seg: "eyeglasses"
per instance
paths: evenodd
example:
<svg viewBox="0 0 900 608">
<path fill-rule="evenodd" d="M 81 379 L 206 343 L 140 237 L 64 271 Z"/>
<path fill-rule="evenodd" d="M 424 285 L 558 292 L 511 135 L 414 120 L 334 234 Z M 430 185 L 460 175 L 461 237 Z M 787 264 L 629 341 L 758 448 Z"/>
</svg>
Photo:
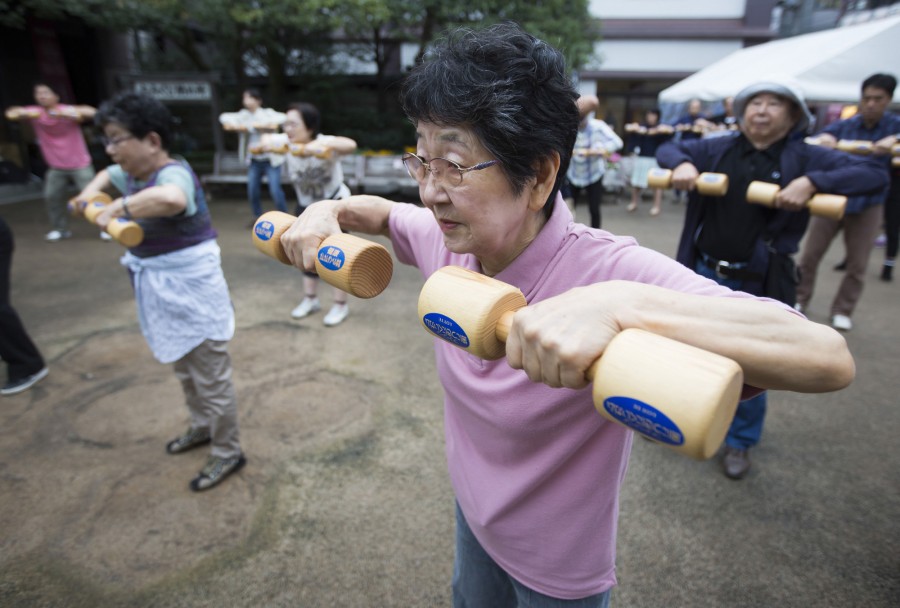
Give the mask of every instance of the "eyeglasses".
<svg viewBox="0 0 900 608">
<path fill-rule="evenodd" d="M 401 159 L 411 177 L 420 183 L 424 183 L 429 171 L 438 182 L 454 187 L 461 184 L 464 173 L 481 170 L 500 163 L 497 159 L 483 162 L 470 167 L 463 167 L 452 161 L 442 158 L 433 158 L 430 162 L 426 162 L 420 157 L 412 153 L 408 153 Z"/>
<path fill-rule="evenodd" d="M 114 138 L 101 137 L 100 139 L 104 147 L 108 147 L 111 146 L 115 147 L 121 144 L 121 143 L 130 139 L 134 139 L 136 137 L 130 134 Z"/>
</svg>

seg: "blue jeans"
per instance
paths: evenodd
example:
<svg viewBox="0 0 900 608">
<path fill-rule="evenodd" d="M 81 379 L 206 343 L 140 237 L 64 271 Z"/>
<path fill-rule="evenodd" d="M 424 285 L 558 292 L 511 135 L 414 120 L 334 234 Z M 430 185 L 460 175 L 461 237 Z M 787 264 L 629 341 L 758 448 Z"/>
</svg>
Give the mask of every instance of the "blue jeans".
<svg viewBox="0 0 900 608">
<path fill-rule="evenodd" d="M 747 449 L 757 445 L 761 437 L 767 406 L 767 393 L 763 392 L 755 397 L 740 402 L 725 440 L 725 444 L 729 447 L 740 449 Z M 695 271 L 702 276 L 709 278 L 724 286 L 734 290 L 741 290 L 743 280 L 719 277 L 715 271 L 706 266 L 699 257 L 695 266 Z"/>
<path fill-rule="evenodd" d="M 248 175 L 248 195 L 254 217 L 262 216 L 261 195 L 261 187 L 263 175 L 265 173 L 270 194 L 278 211 L 287 212 L 285 196 L 281 184 L 281 166 L 272 166 L 268 160 L 251 160 Z"/>
<path fill-rule="evenodd" d="M 472 532 L 457 503 L 456 508 L 456 550 L 452 583 L 453 608 L 608 608 L 612 590 L 577 600 L 568 600 L 553 598 L 539 593 L 519 583 L 498 566 L 484 550 Z"/>
</svg>

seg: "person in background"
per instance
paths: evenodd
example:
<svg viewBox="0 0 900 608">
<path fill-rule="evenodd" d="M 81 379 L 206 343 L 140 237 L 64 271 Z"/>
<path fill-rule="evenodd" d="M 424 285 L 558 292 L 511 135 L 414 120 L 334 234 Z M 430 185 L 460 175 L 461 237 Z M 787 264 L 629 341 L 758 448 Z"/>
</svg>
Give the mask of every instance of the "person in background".
<svg viewBox="0 0 900 608">
<path fill-rule="evenodd" d="M 43 82 L 38 82 L 32 87 L 36 105 L 10 107 L 6 111 L 6 118 L 13 121 L 29 121 L 34 129 L 43 158 L 48 168 L 44 177 L 44 198 L 51 229 L 45 236 L 46 240 L 52 242 L 70 238 L 67 190 L 73 186 L 81 191 L 91 180 L 95 173 L 82 129 L 82 123 L 94 117 L 96 109 L 88 105 L 72 105 L 60 103 L 60 97 L 51 86 Z M 101 238 L 109 240 L 109 234 L 101 232 Z"/>
<path fill-rule="evenodd" d="M 201 491 L 214 487 L 247 464 L 239 442 L 237 404 L 228 345 L 235 328 L 233 305 L 222 269 L 220 251 L 200 181 L 187 163 L 170 157 L 171 115 L 161 102 L 149 96 L 127 91 L 102 104 L 95 120 L 103 131 L 112 165 L 100 171 L 78 196 L 82 201 L 101 191 L 117 191 L 122 195 L 110 203 L 96 219 L 102 229 L 118 217 L 137 222 L 143 228 L 144 240 L 128 250 L 120 261 L 127 268 L 133 286 L 141 330 L 156 360 L 167 365 L 172 362 L 176 378 L 180 381 L 191 422 L 187 431 L 165 444 L 168 455 L 180 454 L 211 443 L 211 452 L 203 469 L 189 483 L 190 490 Z"/>
<path fill-rule="evenodd" d="M 573 203 L 583 191 L 587 194 L 591 228 L 601 228 L 601 204 L 604 191 L 603 182 L 606 166 L 606 159 L 609 154 L 622 148 L 624 142 L 604 121 L 591 117 L 600 107 L 599 99 L 592 95 L 582 95 L 577 102 L 581 119 L 567 176 Z"/>
<path fill-rule="evenodd" d="M 722 101 L 723 109 L 722 113 L 711 116 L 707 122 L 708 126 L 704 131 L 702 135 L 703 138 L 721 137 L 739 129 L 738 120 L 734 113 L 733 106 L 734 96 L 729 96 Z"/>
<path fill-rule="evenodd" d="M 840 221 L 819 217 L 811 220 L 799 261 L 801 277 L 797 292 L 797 308 L 805 311 L 813 296 L 818 268 L 832 241 L 842 230 L 845 245 L 844 276 L 830 306 L 831 325 L 843 331 L 849 331 L 853 328 L 852 315 L 863 292 L 868 261 L 883 221 L 888 241 L 880 279 L 891 281 L 896 259 L 900 226 L 900 169 L 892 166 L 892 148 L 897 145 L 900 132 L 900 115 L 886 111 L 893 97 L 897 82 L 892 74 L 875 73 L 862 82 L 859 112 L 852 117 L 832 123 L 812 140 L 819 146 L 834 147 L 839 140 L 861 140 L 873 142 L 872 155 L 891 182 L 884 190 L 849 199 L 844 217 Z"/>
<path fill-rule="evenodd" d="M 28 334 L 10 300 L 10 273 L 14 244 L 13 233 L 4 219 L 0 216 L 0 357 L 7 365 L 7 382 L 0 387 L 0 394 L 5 396 L 17 394 L 28 389 L 47 376 L 49 371 L 41 354 Z"/>
<path fill-rule="evenodd" d="M 710 117 L 709 121 L 718 127 L 728 130 L 739 130 L 738 118 L 734 113 L 734 96 L 729 96 L 723 99 L 723 109 L 722 113 Z"/>
<path fill-rule="evenodd" d="M 283 156 L 269 154 L 263 151 L 260 144 L 263 134 L 277 132 L 285 118 L 284 114 L 263 106 L 263 99 L 259 90 L 251 88 L 244 91 L 242 97 L 243 109 L 235 113 L 223 113 L 219 119 L 225 130 L 246 133 L 246 137 L 242 137 L 242 143 L 245 139 L 249 165 L 247 180 L 247 189 L 252 215 L 250 226 L 254 224 L 257 218 L 263 213 L 261 200 L 262 182 L 264 176 L 268 184 L 268 189 L 276 209 L 283 212 L 287 211 L 285 195 L 281 183 Z"/>
<path fill-rule="evenodd" d="M 696 98 L 689 101 L 687 108 L 687 113 L 678 118 L 673 125 L 678 138 L 682 141 L 688 141 L 701 138 L 705 132 L 715 127 L 714 123 L 703 116 L 702 111 L 703 105 L 701 100 Z"/>
<path fill-rule="evenodd" d="M 321 133 L 321 114 L 313 104 L 300 102 L 289 105 L 283 125 L 284 134 L 266 136 L 263 141 L 263 148 L 269 151 L 289 148 L 283 153 L 287 163 L 288 175 L 297 196 L 297 214 L 301 215 L 309 204 L 322 199 L 341 199 L 350 196 L 350 191 L 344 180 L 341 156 L 354 153 L 358 145 L 353 139 Z M 292 311 L 291 318 L 302 319 L 322 309 L 318 295 L 319 278 L 314 272 L 306 272 L 303 279 L 304 298 Z M 332 307 L 323 319 L 323 324 L 328 327 L 336 326 L 344 321 L 348 315 L 347 293 L 334 287 Z"/>
<path fill-rule="evenodd" d="M 656 109 L 646 110 L 644 123 L 625 125 L 628 133 L 627 151 L 634 155 L 634 160 L 631 178 L 632 194 L 630 203 L 627 207 L 628 213 L 637 210 L 640 198 L 648 185 L 648 175 L 651 170 L 658 167 L 656 159 L 656 152 L 660 144 L 671 138 L 674 132 L 673 127 L 669 125 L 660 124 L 660 111 Z M 661 189 L 655 189 L 653 193 L 653 206 L 650 212 L 651 217 L 660 214 L 663 193 Z"/>
<path fill-rule="evenodd" d="M 576 223 L 558 191 L 574 147 L 580 117 L 563 53 L 509 22 L 479 30 L 461 29 L 448 32 L 411 71 L 401 89 L 401 104 L 416 129 L 416 152 L 403 157 L 409 173 L 419 184 L 420 206 L 364 195 L 313 203 L 280 238 L 293 265 L 311 271 L 322 240 L 343 230 L 388 236 L 399 261 L 416 267 L 424 279 L 448 265 L 460 266 L 517 287 L 529 304 L 514 313 L 505 346 L 506 359 L 484 361 L 442 339 L 434 338 L 437 374 L 443 386 L 446 460 L 456 501 L 456 548 L 451 585 L 453 607 L 606 608 L 616 579 L 616 535 L 620 489 L 625 477 L 634 432 L 597 414 L 586 372 L 618 333 L 634 326 L 732 358 L 742 367 L 749 395 L 763 388 L 809 391 L 837 390 L 853 380 L 854 366 L 844 338 L 830 327 L 808 321 L 788 306 L 730 290 L 700 276 L 665 255 L 639 246 L 634 240 Z M 454 301 L 465 306 L 465 294 L 453 294 Z"/>
<path fill-rule="evenodd" d="M 854 194 L 880 189 L 886 181 L 874 164 L 862 158 L 846 160 L 846 155 L 806 144 L 796 135 L 804 133 L 810 120 L 802 94 L 796 87 L 781 82 L 759 82 L 745 88 L 736 95 L 734 104 L 740 131 L 728 137 L 667 143 L 658 148 L 657 159 L 662 167 L 673 169 L 673 186 L 691 192 L 676 259 L 689 268 L 727 287 L 760 296 L 767 296 L 793 306 L 796 275 L 791 255 L 797 250 L 810 218 L 805 202 L 817 191 L 839 194 Z M 762 393 L 740 403 L 726 436 L 722 462 L 725 475 L 736 480 L 744 478 L 751 468 L 750 450 L 760 442 L 767 406 L 767 393 Z M 725 173 L 730 184 L 724 197 L 704 197 L 695 193 L 695 182 L 701 172 Z M 752 180 L 781 184 L 774 208 L 748 203 L 745 194 Z"/>
</svg>

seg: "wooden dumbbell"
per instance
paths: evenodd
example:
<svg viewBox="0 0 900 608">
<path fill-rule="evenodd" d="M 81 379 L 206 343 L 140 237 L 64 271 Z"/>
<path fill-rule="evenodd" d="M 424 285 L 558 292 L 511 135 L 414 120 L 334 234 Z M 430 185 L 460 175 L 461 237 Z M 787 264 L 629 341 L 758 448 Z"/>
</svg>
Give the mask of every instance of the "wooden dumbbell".
<svg viewBox="0 0 900 608">
<path fill-rule="evenodd" d="M 307 152 L 305 144 L 292 144 L 290 147 L 291 155 L 299 157 L 306 157 L 313 156 L 322 159 L 329 159 L 333 157 L 334 153 L 332 149 L 328 148 L 314 154 Z"/>
<path fill-rule="evenodd" d="M 112 202 L 112 200 L 110 196 L 104 192 L 99 192 L 86 199 L 80 199 L 74 197 L 68 201 L 67 206 L 70 215 L 81 218 L 84 217 L 84 211 L 87 205 L 95 202 L 100 203 L 104 206 Z"/>
<path fill-rule="evenodd" d="M 811 214 L 829 219 L 838 220 L 842 219 L 846 207 L 847 197 L 841 195 L 825 194 L 816 194 L 806 203 Z M 749 184 L 746 197 L 748 202 L 773 207 L 775 202 L 775 198 L 780 190 L 780 185 L 758 181 L 754 181 Z"/>
<path fill-rule="evenodd" d="M 727 174 L 704 172 L 699 175 L 695 182 L 696 189 L 701 194 L 707 196 L 724 196 L 728 190 L 729 180 Z M 672 181 L 673 171 L 668 169 L 654 168 L 648 172 L 648 186 L 652 188 L 667 189 L 672 187 Z"/>
<path fill-rule="evenodd" d="M 608 420 L 622 424 L 678 452 L 697 459 L 707 459 L 717 451 L 723 441 L 737 407 L 743 384 L 743 374 L 739 365 L 728 358 L 642 330 L 633 328 L 624 330 L 611 340 L 600 359 L 592 364 L 585 376 L 593 383 L 593 398 L 596 410 Z M 418 303 L 418 313 L 425 329 L 434 335 L 483 359 L 498 359 L 505 355 L 505 344 L 515 311 L 526 306 L 526 300 L 517 288 L 492 278 L 456 266 L 447 266 L 434 273 L 423 286 Z"/>
<path fill-rule="evenodd" d="M 588 148 L 574 148 L 573 151 L 573 156 L 590 157 L 606 157 L 610 154 L 605 150 L 600 150 Z"/>
<path fill-rule="evenodd" d="M 836 145 L 836 149 L 843 152 L 860 155 L 868 155 L 873 153 L 873 144 L 871 141 L 859 140 L 839 140 Z"/>
<path fill-rule="evenodd" d="M 129 248 L 137 246 L 143 241 L 144 235 L 143 229 L 137 222 L 121 217 L 112 219 L 107 225 L 106 231 L 113 239 L 124 246 Z M 112 200 L 106 193 L 98 193 L 82 206 L 83 217 L 95 225 L 98 217 Z"/>
<path fill-rule="evenodd" d="M 315 265 L 317 274 L 331 285 L 360 298 L 371 298 L 381 293 L 387 286 L 392 278 L 393 260 L 386 248 L 378 243 L 349 234 L 334 234 L 323 240 L 318 250 Z M 256 221 L 252 233 L 253 243 L 261 252 L 286 264 L 291 264 L 280 241 L 281 235 L 296 221 L 296 217 L 280 211 L 272 211 L 264 214 Z"/>
</svg>

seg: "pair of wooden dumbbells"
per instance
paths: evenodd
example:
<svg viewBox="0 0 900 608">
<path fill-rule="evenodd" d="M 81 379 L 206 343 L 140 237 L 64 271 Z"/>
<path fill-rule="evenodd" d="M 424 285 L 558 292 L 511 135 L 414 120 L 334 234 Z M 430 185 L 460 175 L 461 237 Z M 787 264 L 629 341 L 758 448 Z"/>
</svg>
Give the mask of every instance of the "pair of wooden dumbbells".
<svg viewBox="0 0 900 608">
<path fill-rule="evenodd" d="M 83 217 L 95 225 L 96 219 L 112 201 L 111 196 L 101 192 L 90 197 L 86 200 L 74 198 L 67 203 L 70 214 L 76 217 Z M 144 233 L 140 225 L 136 222 L 122 218 L 116 218 L 107 224 L 106 231 L 113 239 L 126 247 L 135 247 L 143 241 Z"/>
<path fill-rule="evenodd" d="M 267 149 L 264 145 L 251 146 L 249 149 L 252 154 L 262 154 L 266 152 L 277 154 L 290 154 L 296 157 L 313 157 L 323 159 L 330 159 L 335 155 L 331 149 L 326 148 L 322 151 L 312 154 L 307 152 L 305 144 L 286 143 L 275 147 Z"/>
<path fill-rule="evenodd" d="M 847 201 L 845 196 L 830 194 L 815 194 L 806 204 L 811 214 L 832 219 L 839 220 L 843 217 Z M 720 197 L 726 194 L 729 184 L 728 176 L 720 173 L 704 172 L 699 175 L 695 182 L 695 187 L 700 194 L 712 197 Z M 771 207 L 775 205 L 775 199 L 780 189 L 779 185 L 760 181 L 754 181 L 749 184 L 746 195 L 746 201 Z M 648 174 L 648 187 L 666 189 L 672 187 L 673 170 L 654 168 Z"/>
<path fill-rule="evenodd" d="M 874 153 L 874 146 L 873 142 L 865 140 L 838 140 L 835 145 L 836 149 L 847 153 L 859 155 L 869 155 Z M 897 144 L 892 147 L 891 152 L 892 157 L 891 161 L 892 167 L 900 168 L 900 144 Z M 820 145 L 819 140 L 815 137 L 805 138 L 805 142 L 814 145 Z"/>
<path fill-rule="evenodd" d="M 592 382 L 594 405 L 600 414 L 680 453 L 699 459 L 710 458 L 721 445 L 737 407 L 743 384 L 742 370 L 735 362 L 719 355 L 639 329 L 626 329 L 611 340 L 600 359 L 591 366 L 585 376 Z M 447 266 L 436 271 L 423 286 L 418 303 L 418 314 L 423 327 L 431 334 L 483 359 L 499 359 L 505 355 L 505 344 L 515 312 L 527 305 L 526 300 L 517 288 L 487 276 L 454 266 Z M 319 276 L 328 283 L 359 297 L 373 297 L 385 289 L 392 275 L 392 259 L 385 247 L 346 233 L 327 237 L 319 248 L 315 265 Z M 296 218 L 281 212 L 269 212 L 259 218 L 253 228 L 252 241 L 260 251 L 284 263 L 290 263 L 279 240 Z"/>
</svg>

